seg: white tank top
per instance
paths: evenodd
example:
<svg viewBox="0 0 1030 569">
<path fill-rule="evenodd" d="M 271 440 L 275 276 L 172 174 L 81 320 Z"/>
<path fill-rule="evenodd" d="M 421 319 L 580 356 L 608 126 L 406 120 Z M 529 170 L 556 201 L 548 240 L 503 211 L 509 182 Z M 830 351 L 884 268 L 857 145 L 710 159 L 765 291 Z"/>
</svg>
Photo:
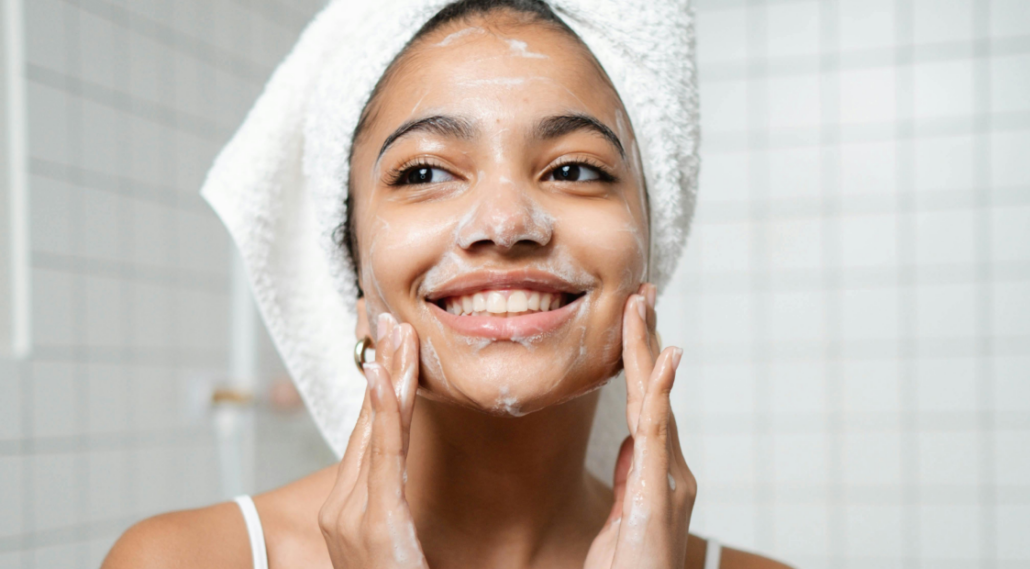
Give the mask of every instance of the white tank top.
<svg viewBox="0 0 1030 569">
<path fill-rule="evenodd" d="M 247 494 L 234 499 L 240 508 L 246 525 L 250 543 L 254 569 L 268 569 L 267 552 L 260 518 L 252 499 Z M 715 539 L 708 539 L 707 542 L 704 569 L 718 569 L 721 561 L 721 546 Z"/>
</svg>

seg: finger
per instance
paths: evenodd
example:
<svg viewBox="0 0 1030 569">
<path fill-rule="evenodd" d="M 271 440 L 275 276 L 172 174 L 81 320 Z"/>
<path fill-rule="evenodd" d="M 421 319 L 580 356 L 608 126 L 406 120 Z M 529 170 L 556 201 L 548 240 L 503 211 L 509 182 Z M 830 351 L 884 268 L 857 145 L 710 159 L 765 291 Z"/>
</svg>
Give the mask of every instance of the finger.
<svg viewBox="0 0 1030 569">
<path fill-rule="evenodd" d="M 627 436 L 620 447 L 614 471 L 613 480 L 613 505 L 608 519 L 606 525 L 613 522 L 621 517 L 623 510 L 623 504 L 629 472 L 633 456 L 633 440 L 632 436 Z"/>
<path fill-rule="evenodd" d="M 369 455 L 368 486 L 368 509 L 377 515 L 381 515 L 393 510 L 401 498 L 403 487 L 404 455 L 399 405 L 386 370 L 377 365 L 371 369 L 373 379 L 372 398 L 375 411 Z"/>
<path fill-rule="evenodd" d="M 339 465 L 337 479 L 333 492 L 341 492 L 344 498 L 353 486 L 360 470 L 361 460 L 365 453 L 371 434 L 371 424 L 372 412 L 370 391 L 366 388 L 362 406 L 355 426 L 350 436 L 346 450 Z"/>
<path fill-rule="evenodd" d="M 688 468 L 685 458 L 682 452 L 682 448 L 678 434 L 678 428 L 674 413 L 670 410 L 669 423 L 669 434 L 671 454 L 675 459 L 676 464 L 683 468 Z"/>
<path fill-rule="evenodd" d="M 410 324 L 405 323 L 399 326 L 401 339 L 395 360 L 397 393 L 399 402 L 403 429 L 406 435 L 410 426 L 418 383 L 419 347 L 417 334 Z"/>
<path fill-rule="evenodd" d="M 375 360 L 380 365 L 388 372 L 392 369 L 394 357 L 397 345 L 394 340 L 393 331 L 397 324 L 396 320 L 389 312 L 383 312 L 378 315 L 377 320 L 377 334 Z"/>
<path fill-rule="evenodd" d="M 660 354 L 648 383 L 634 439 L 632 467 L 626 485 L 626 492 L 623 501 L 623 518 L 614 566 L 634 565 L 634 557 L 645 551 L 658 552 L 666 551 L 671 543 L 667 521 L 674 505 L 670 499 L 669 456 L 667 438 L 670 413 L 669 397 L 681 351 L 677 348 L 668 348 Z M 677 559 L 682 557 L 683 551 L 668 550 L 668 554 Z M 681 528 L 671 527 L 674 532 Z"/>
<path fill-rule="evenodd" d="M 643 290 L 642 294 L 646 302 L 646 318 L 648 337 L 648 344 L 653 358 L 657 357 L 661 350 L 661 342 L 657 330 L 656 302 L 657 298 L 657 287 L 651 283 L 645 283 L 641 286 Z"/>
<path fill-rule="evenodd" d="M 645 298 L 640 295 L 631 295 L 626 304 L 623 316 L 623 362 L 627 386 L 627 424 L 631 433 L 635 432 L 640 411 L 649 378 L 653 369 L 654 361 L 647 336 L 646 320 L 647 307 Z"/>
<path fill-rule="evenodd" d="M 641 409 L 637 430 L 634 434 L 636 445 L 634 456 L 635 469 L 639 471 L 641 486 L 653 488 L 670 488 L 669 478 L 672 447 L 669 438 L 672 417 L 670 395 L 675 379 L 675 374 L 682 356 L 682 350 L 671 346 L 661 353 L 653 371 Z M 652 493 L 651 500 L 660 504 L 665 493 Z"/>
</svg>

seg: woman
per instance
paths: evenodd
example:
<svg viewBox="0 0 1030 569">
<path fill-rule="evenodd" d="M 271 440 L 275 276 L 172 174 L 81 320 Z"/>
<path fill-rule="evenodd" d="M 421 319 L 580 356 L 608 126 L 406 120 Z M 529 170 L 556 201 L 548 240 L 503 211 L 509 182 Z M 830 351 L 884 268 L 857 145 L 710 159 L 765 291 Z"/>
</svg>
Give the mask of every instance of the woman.
<svg viewBox="0 0 1030 569">
<path fill-rule="evenodd" d="M 664 236 L 681 245 L 693 183 L 692 149 L 654 143 L 663 122 L 641 110 L 649 105 L 690 123 L 690 109 L 635 95 L 630 113 L 607 70 L 580 36 L 546 4 L 538 0 L 465 0 L 407 17 L 421 25 L 400 51 L 383 48 L 391 61 L 370 94 L 353 85 L 347 70 L 321 75 L 306 111 L 303 137 L 277 142 L 277 157 L 262 181 L 241 183 L 216 164 L 209 188 L 230 177 L 244 191 L 233 206 L 208 188 L 204 190 L 240 243 L 266 320 L 319 423 L 332 443 L 337 432 L 350 432 L 340 464 L 263 495 L 226 504 L 156 517 L 131 528 L 113 548 L 104 567 L 377 567 L 781 567 L 758 556 L 711 546 L 687 533 L 697 487 L 681 452 L 669 398 L 683 351 L 661 347 L 655 329 L 656 280 L 665 279 L 673 262 L 655 241 Z M 333 337 L 340 318 L 319 319 L 322 302 L 351 283 L 331 284 L 312 245 L 325 235 L 310 228 L 331 222 L 340 226 L 328 265 L 348 263 L 332 277 L 354 275 L 358 289 L 356 338 L 375 337 L 374 362 L 358 357 L 368 383 L 352 430 L 343 410 L 325 410 L 343 397 L 316 391 L 308 380 L 319 375 L 316 353 L 344 353 L 338 344 L 320 348 L 321 337 Z M 603 384 L 625 371 L 624 420 L 630 433 L 617 451 L 611 487 L 584 467 Z M 266 164 L 240 149 L 259 127 L 245 125 L 219 162 L 248 157 L 250 167 Z M 248 254 L 246 232 L 265 223 L 272 228 L 262 259 Z M 316 197 L 283 208 L 276 191 L 258 192 L 255 188 L 289 189 L 295 181 Z M 342 109 L 362 100 L 353 135 L 341 142 Z M 642 160 L 632 118 L 649 123 L 649 162 Z M 582 33 L 620 33 L 621 21 L 608 29 L 580 11 Z M 671 2 L 654 4 L 658 20 L 679 17 L 684 9 Z M 310 65 L 319 51 L 304 39 L 293 57 Z M 309 86 L 286 66 L 276 77 L 307 93 Z M 268 117 L 291 117 L 288 98 Z M 247 123 L 267 125 L 260 104 Z M 246 225 L 239 211 L 264 210 Z M 633 67 L 618 72 L 623 86 L 633 79 Z M 318 196 L 332 196 L 334 207 L 318 208 Z M 375 13 L 388 23 L 390 7 L 380 5 Z M 387 39 L 399 36 L 361 19 Z M 653 160 L 664 153 L 687 160 L 663 162 Z M 661 187 L 681 192 L 671 202 Z M 324 17 L 321 29 L 343 23 Z M 683 224 L 655 223 L 671 215 Z M 354 63 L 351 53 L 334 65 Z M 647 59 L 627 58 L 647 68 Z"/>
</svg>

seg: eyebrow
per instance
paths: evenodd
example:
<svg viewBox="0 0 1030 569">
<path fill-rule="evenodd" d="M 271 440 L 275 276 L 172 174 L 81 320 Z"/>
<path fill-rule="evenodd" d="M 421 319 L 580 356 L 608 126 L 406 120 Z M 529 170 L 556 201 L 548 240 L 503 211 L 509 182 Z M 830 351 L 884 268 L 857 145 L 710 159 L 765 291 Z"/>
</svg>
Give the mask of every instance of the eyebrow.
<svg viewBox="0 0 1030 569">
<path fill-rule="evenodd" d="M 557 138 L 581 130 L 591 131 L 604 137 L 619 153 L 621 157 L 625 158 L 624 148 L 618 137 L 610 128 L 591 116 L 583 114 L 573 114 L 549 117 L 541 121 L 537 127 L 535 137 L 544 140 Z"/>
<path fill-rule="evenodd" d="M 427 132 L 443 136 L 471 140 L 477 131 L 470 122 L 461 118 L 438 115 L 428 117 L 407 122 L 403 124 L 386 138 L 379 152 L 380 158 L 392 144 L 404 136 L 417 132 Z"/>
<path fill-rule="evenodd" d="M 407 135 L 418 132 L 427 132 L 443 136 L 467 140 L 471 140 L 477 133 L 475 126 L 466 119 L 442 115 L 441 114 L 405 122 L 386 138 L 378 154 L 379 159 L 393 143 Z M 598 134 L 608 141 L 619 153 L 625 159 L 625 150 L 617 135 L 608 127 L 593 117 L 583 114 L 570 114 L 548 117 L 540 121 L 535 130 L 535 138 L 543 140 L 555 139 L 577 131 L 585 130 Z"/>
</svg>

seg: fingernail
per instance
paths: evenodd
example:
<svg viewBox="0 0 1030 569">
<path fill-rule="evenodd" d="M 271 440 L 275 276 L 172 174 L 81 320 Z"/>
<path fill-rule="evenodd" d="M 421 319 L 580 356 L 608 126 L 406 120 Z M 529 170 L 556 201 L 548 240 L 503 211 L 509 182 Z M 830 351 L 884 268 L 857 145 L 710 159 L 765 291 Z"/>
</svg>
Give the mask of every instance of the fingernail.
<svg viewBox="0 0 1030 569">
<path fill-rule="evenodd" d="M 377 318 L 377 322 L 376 341 L 378 342 L 383 341 L 387 333 L 387 327 L 389 314 L 385 313 L 380 313 Z"/>
<path fill-rule="evenodd" d="M 374 362 L 368 362 L 363 367 L 364 371 L 364 375 L 368 384 L 369 389 L 374 389 L 376 383 L 375 376 L 380 365 Z"/>
<path fill-rule="evenodd" d="M 645 300 L 643 296 L 637 295 L 634 301 L 641 319 L 646 322 L 646 313 Z"/>
<path fill-rule="evenodd" d="M 655 309 L 656 304 L 657 288 L 655 285 L 648 283 L 646 287 L 646 294 L 647 302 L 651 309 Z"/>
<path fill-rule="evenodd" d="M 672 358 L 672 362 L 674 370 L 678 369 L 683 354 L 683 350 L 677 347 L 673 349 Z"/>
</svg>

